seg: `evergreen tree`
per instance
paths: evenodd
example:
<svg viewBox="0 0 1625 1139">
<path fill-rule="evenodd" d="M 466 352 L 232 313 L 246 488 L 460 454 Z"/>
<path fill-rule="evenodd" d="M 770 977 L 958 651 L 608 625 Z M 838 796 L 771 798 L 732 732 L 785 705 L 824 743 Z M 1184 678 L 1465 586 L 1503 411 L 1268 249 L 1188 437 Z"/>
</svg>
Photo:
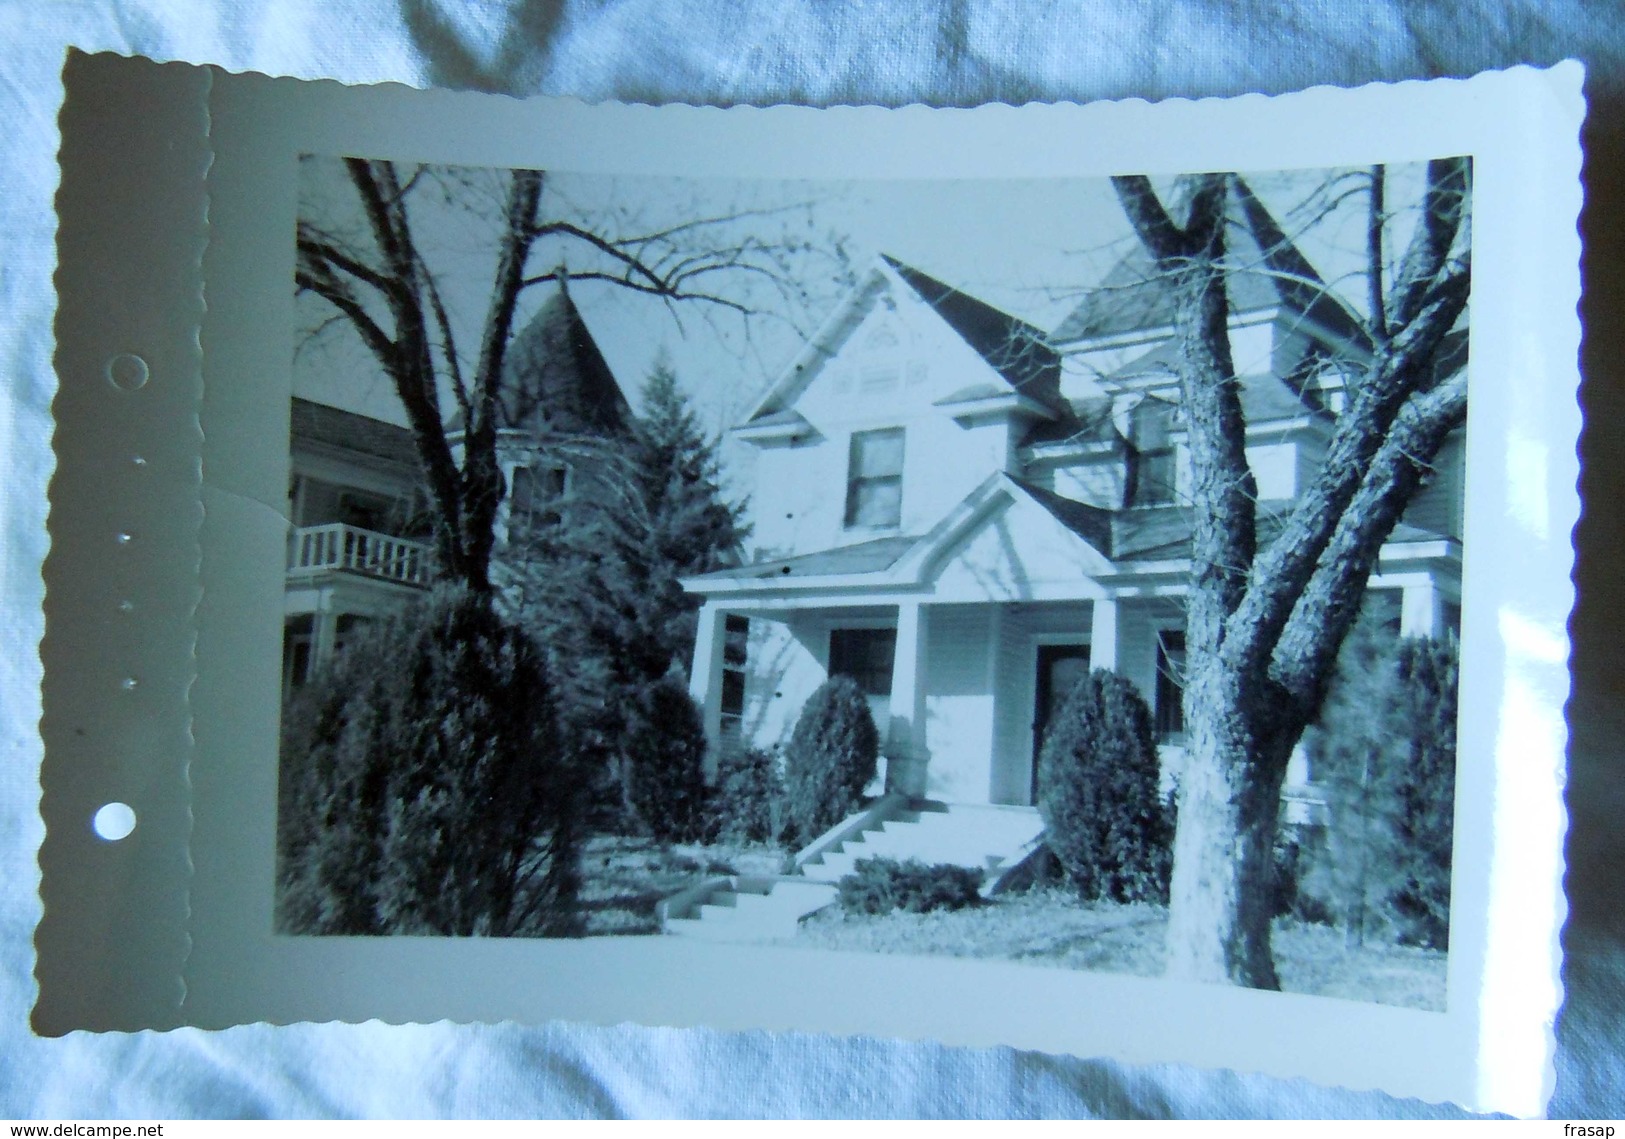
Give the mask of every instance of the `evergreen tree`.
<svg viewBox="0 0 1625 1139">
<path fill-rule="evenodd" d="M 787 821 L 798 845 L 806 845 L 855 810 L 861 804 L 863 788 L 876 776 L 880 737 L 865 695 L 850 677 L 836 674 L 813 692 L 804 705 L 785 750 L 785 780 Z"/>
<path fill-rule="evenodd" d="M 579 824 L 578 772 L 558 747 L 551 688 L 546 668 L 532 639 L 500 620 L 485 595 L 442 586 L 424 604 L 364 632 L 293 698 L 284 718 L 279 794 L 279 927 L 288 932 L 330 934 L 428 933 L 446 935 L 560 934 L 574 930 Z"/>
<path fill-rule="evenodd" d="M 641 392 L 642 414 L 633 428 L 632 471 L 642 516 L 630 530 L 624 553 L 634 582 L 644 587 L 639 634 L 649 641 L 652 653 L 686 672 L 690 666 L 696 632 L 697 601 L 682 591 L 678 578 L 713 571 L 736 561 L 746 532 L 743 505 L 726 501 L 721 488 L 718 441 L 703 432 L 669 362 L 663 358 L 656 363 Z M 652 683 L 667 671 L 663 666 L 649 676 Z"/>
<path fill-rule="evenodd" d="M 1308 887 L 1321 895 L 1341 917 L 1351 943 L 1375 935 L 1435 948 L 1447 948 L 1453 827 L 1458 651 L 1455 637 L 1402 639 L 1373 621 L 1356 626 L 1340 657 L 1339 668 L 1318 728 L 1308 741 L 1329 799 L 1331 815 L 1323 859 L 1312 869 Z"/>
<path fill-rule="evenodd" d="M 692 656 L 698 603 L 681 588 L 680 578 L 719 568 L 737 557 L 744 532 L 741 507 L 727 502 L 721 492 L 717 444 L 701 430 L 670 365 L 662 360 L 651 373 L 642 392 L 643 414 L 614 446 L 583 442 L 576 446 L 575 489 L 557 524 L 534 529 L 508 557 L 522 567 L 525 621 L 547 647 L 557 679 L 561 722 L 572 750 L 597 777 L 594 795 L 596 825 L 673 835 L 671 820 L 651 807 L 668 775 L 672 799 L 687 804 L 696 795 L 689 764 L 656 762 L 647 737 L 648 717 L 638 712 L 662 704 L 662 687 L 683 687 Z"/>
</svg>

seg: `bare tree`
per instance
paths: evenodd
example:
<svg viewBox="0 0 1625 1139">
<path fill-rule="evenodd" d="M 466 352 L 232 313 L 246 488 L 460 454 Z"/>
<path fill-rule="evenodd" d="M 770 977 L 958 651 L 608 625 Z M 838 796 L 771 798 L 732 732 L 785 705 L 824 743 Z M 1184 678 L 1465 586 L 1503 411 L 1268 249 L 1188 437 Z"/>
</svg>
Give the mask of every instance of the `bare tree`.
<svg viewBox="0 0 1625 1139">
<path fill-rule="evenodd" d="M 496 454 L 504 363 L 524 291 L 539 285 L 599 281 L 668 303 L 692 302 L 745 316 L 757 313 L 736 286 L 743 282 L 764 283 L 793 302 L 796 259 L 812 249 L 812 241 L 782 233 L 763 240 L 749 222 L 784 220 L 781 209 L 703 215 L 642 229 L 600 213 L 596 223 L 565 201 L 559 217 L 543 217 L 544 173 L 527 170 L 506 171 L 491 234 L 495 265 L 474 352 L 466 358 L 459 349 L 454 307 L 444 294 L 445 285 L 426 259 L 411 204 L 426 182 L 447 182 L 445 168 L 417 167 L 406 176 L 390 161 L 346 158 L 342 164 L 364 224 L 352 232 L 323 218 L 300 217 L 297 235 L 296 288 L 325 300 L 334 312 L 333 320 L 352 329 L 391 381 L 415 440 L 433 515 L 439 572 L 482 593 L 490 591 L 493 529 L 504 488 Z M 556 264 L 535 266 L 542 248 L 574 250 L 578 267 L 567 269 L 562 252 Z M 460 440 L 449 437 L 442 399 L 448 392 L 460 419 Z M 471 184 L 459 189 L 473 197 Z"/>
<path fill-rule="evenodd" d="M 1281 789 L 1291 752 L 1323 703 L 1340 645 L 1353 624 L 1379 552 L 1448 436 L 1466 420 L 1466 371 L 1444 366 L 1448 335 L 1464 313 L 1470 286 L 1470 160 L 1446 159 L 1429 163 L 1416 226 L 1396 266 L 1383 258 L 1390 225 L 1382 167 L 1369 171 L 1365 258 L 1364 371 L 1348 379 L 1322 466 L 1272 542 L 1259 549 L 1256 491 L 1244 450 L 1246 426 L 1229 342 L 1225 255 L 1226 218 L 1238 205 L 1285 299 L 1322 286 L 1244 180 L 1230 173 L 1193 177 L 1184 221 L 1177 221 L 1144 176 L 1113 179 L 1123 209 L 1173 297 L 1183 418 L 1189 442 L 1194 533 L 1188 609 L 1186 690 L 1187 765 L 1180 780 L 1169 930 L 1169 973 L 1180 978 L 1279 988 L 1270 944 L 1274 838 Z"/>
</svg>

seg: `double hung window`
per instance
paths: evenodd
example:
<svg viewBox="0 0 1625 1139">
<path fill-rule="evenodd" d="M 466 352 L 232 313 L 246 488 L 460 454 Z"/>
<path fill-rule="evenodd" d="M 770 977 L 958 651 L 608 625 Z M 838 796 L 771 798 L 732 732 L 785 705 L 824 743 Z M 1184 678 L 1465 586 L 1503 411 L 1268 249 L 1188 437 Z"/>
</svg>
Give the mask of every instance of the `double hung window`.
<svg viewBox="0 0 1625 1139">
<path fill-rule="evenodd" d="M 1183 713 L 1183 693 L 1186 675 L 1186 640 L 1184 630 L 1169 630 L 1158 632 L 1156 651 L 1155 730 L 1157 741 L 1162 744 L 1183 744 L 1185 729 Z"/>
<path fill-rule="evenodd" d="M 508 506 L 508 530 L 510 542 L 521 540 L 561 522 L 560 505 L 569 490 L 569 468 L 560 464 L 533 466 L 527 465 L 514 468 Z"/>
<path fill-rule="evenodd" d="M 847 528 L 894 528 L 900 526 L 905 432 L 902 427 L 854 433 L 851 438 L 845 521 Z"/>
<path fill-rule="evenodd" d="M 831 630 L 828 673 L 832 676 L 840 675 L 849 676 L 868 697 L 886 697 L 890 695 L 897 630 L 890 628 L 847 628 Z"/>
<path fill-rule="evenodd" d="M 720 713 L 721 750 L 724 756 L 737 755 L 742 748 L 746 685 L 746 673 L 750 630 L 748 617 L 730 615 L 725 618 L 724 648 Z"/>
</svg>

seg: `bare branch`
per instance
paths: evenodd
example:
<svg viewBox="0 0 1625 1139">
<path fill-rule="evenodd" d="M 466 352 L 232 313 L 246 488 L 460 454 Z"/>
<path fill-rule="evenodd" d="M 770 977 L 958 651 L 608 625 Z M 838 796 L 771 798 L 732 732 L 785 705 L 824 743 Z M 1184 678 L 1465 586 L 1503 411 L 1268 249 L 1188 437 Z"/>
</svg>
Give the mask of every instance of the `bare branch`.
<svg viewBox="0 0 1625 1139">
<path fill-rule="evenodd" d="M 301 221 L 298 226 L 296 241 L 296 251 L 300 256 L 324 263 L 332 268 L 342 271 L 383 293 L 387 293 L 393 286 L 391 279 L 383 272 L 363 262 L 357 255 L 347 252 L 336 242 L 328 238 L 315 228 Z"/>
<path fill-rule="evenodd" d="M 330 273 L 323 273 L 313 267 L 301 266 L 295 270 L 296 287 L 315 293 L 332 305 L 349 320 L 367 346 L 387 368 L 396 353 L 394 343 L 339 280 Z"/>
<path fill-rule="evenodd" d="M 1369 328 L 1375 342 L 1381 344 L 1388 340 L 1388 331 L 1384 301 L 1383 277 L 1386 263 L 1383 254 L 1385 225 L 1384 219 L 1385 168 L 1380 164 L 1372 166 L 1370 173 L 1369 201 L 1367 225 L 1367 276 L 1369 295 Z"/>
<path fill-rule="evenodd" d="M 1446 261 L 1467 208 L 1467 182 L 1470 158 L 1435 159 L 1429 163 L 1421 217 L 1402 262 L 1390 296 L 1386 322 L 1389 328 L 1402 328 L 1415 319 Z"/>
<path fill-rule="evenodd" d="M 1342 516 L 1283 629 L 1270 664 L 1270 678 L 1299 706 L 1312 712 L 1318 706 L 1331 675 L 1331 663 L 1355 618 L 1380 550 L 1424 478 L 1448 435 L 1464 423 L 1467 404 L 1467 373 L 1460 370 L 1444 382 L 1407 399 L 1367 469 L 1355 496 Z"/>
<path fill-rule="evenodd" d="M 630 272 L 643 278 L 652 284 L 659 284 L 662 279 L 640 259 L 622 248 L 622 243 L 614 242 L 569 222 L 555 221 L 531 228 L 532 239 L 549 236 L 567 236 L 583 242 L 626 265 Z M 534 283 L 530 279 L 525 284 Z"/>
<path fill-rule="evenodd" d="M 1149 178 L 1142 175 L 1112 177 L 1112 183 L 1125 212 L 1139 237 L 1159 263 L 1187 257 L 1191 252 L 1189 235 L 1169 215 L 1157 195 Z"/>
</svg>

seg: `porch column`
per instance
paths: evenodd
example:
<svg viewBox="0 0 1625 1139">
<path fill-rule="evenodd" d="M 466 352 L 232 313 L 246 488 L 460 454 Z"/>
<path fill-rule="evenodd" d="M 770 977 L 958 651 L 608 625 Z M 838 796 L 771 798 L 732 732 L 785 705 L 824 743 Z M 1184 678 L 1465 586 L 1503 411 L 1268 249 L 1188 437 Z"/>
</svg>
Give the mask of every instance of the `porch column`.
<svg viewBox="0 0 1625 1139">
<path fill-rule="evenodd" d="M 689 694 L 701 708 L 707 747 L 704 761 L 705 777 L 708 783 L 714 781 L 721 748 L 721 695 L 726 637 L 725 627 L 728 613 L 713 602 L 706 602 L 699 612 L 694 656 L 690 672 Z"/>
<path fill-rule="evenodd" d="M 1441 606 L 1437 588 L 1430 578 L 1403 587 L 1401 610 L 1401 635 L 1408 637 L 1435 637 L 1439 635 L 1441 622 Z"/>
<path fill-rule="evenodd" d="M 313 615 L 312 640 L 312 671 L 330 663 L 336 651 L 337 629 L 337 616 L 332 610 L 332 598 L 324 595 L 319 598 L 317 608 Z"/>
<path fill-rule="evenodd" d="M 1118 610 L 1119 604 L 1116 600 L 1098 599 L 1092 602 L 1090 649 L 1090 670 L 1104 670 L 1116 672 L 1118 667 Z"/>
<path fill-rule="evenodd" d="M 923 796 L 926 784 L 925 773 L 929 757 L 925 732 L 925 692 L 926 648 L 929 632 L 928 608 L 917 600 L 900 602 L 889 707 L 889 723 L 886 738 L 886 753 L 888 758 L 887 789 Z"/>
</svg>

